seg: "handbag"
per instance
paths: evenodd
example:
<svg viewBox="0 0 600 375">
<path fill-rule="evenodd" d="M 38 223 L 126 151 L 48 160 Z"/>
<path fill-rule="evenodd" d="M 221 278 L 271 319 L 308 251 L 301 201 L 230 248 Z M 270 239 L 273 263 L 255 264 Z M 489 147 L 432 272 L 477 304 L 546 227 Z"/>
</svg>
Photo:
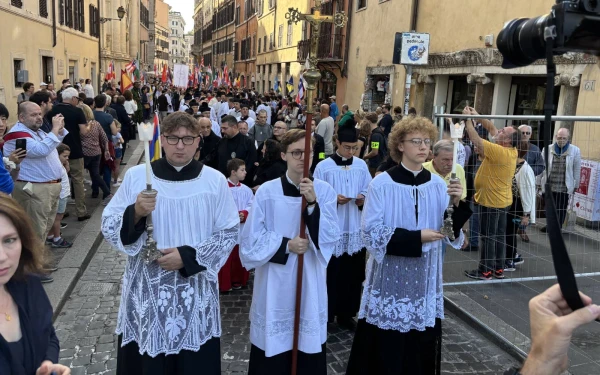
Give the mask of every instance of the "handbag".
<svg viewBox="0 0 600 375">
<path fill-rule="evenodd" d="M 146 110 L 150 109 L 150 104 L 148 103 L 144 103 L 143 105 Z"/>
</svg>

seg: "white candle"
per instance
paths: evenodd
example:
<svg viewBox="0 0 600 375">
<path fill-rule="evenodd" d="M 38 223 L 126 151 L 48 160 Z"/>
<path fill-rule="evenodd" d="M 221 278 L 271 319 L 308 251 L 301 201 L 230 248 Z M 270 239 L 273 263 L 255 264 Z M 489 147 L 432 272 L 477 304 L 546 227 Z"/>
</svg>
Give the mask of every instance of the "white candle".
<svg viewBox="0 0 600 375">
<path fill-rule="evenodd" d="M 456 139 L 453 139 L 454 144 L 453 151 L 453 158 L 452 171 L 452 175 L 455 175 L 456 173 L 457 163 L 458 145 L 459 140 L 455 138 Z"/>
<path fill-rule="evenodd" d="M 147 185 L 151 185 L 152 183 L 151 179 L 151 175 L 150 146 L 149 148 L 150 144 L 148 141 L 143 141 L 145 146 L 145 152 L 146 172 L 146 181 Z"/>
</svg>

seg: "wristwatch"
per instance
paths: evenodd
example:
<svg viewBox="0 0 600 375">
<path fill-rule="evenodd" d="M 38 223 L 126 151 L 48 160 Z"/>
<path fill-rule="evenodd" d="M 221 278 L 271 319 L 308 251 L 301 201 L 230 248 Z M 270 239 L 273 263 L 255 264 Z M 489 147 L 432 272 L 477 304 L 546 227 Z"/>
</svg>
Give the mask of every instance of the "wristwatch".
<svg viewBox="0 0 600 375">
<path fill-rule="evenodd" d="M 307 207 L 310 206 L 314 205 L 318 202 L 315 200 L 311 202 L 307 201 Z"/>
</svg>

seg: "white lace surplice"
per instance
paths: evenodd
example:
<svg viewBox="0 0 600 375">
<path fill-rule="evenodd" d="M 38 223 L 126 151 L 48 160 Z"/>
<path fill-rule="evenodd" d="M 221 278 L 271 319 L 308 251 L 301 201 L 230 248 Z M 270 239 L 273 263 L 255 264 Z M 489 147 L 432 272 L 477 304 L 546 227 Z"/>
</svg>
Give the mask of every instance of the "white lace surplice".
<svg viewBox="0 0 600 375">
<path fill-rule="evenodd" d="M 266 352 L 266 356 L 270 357 L 292 349 L 297 271 L 297 254 L 290 253 L 286 265 L 276 264 L 269 261 L 280 247 L 283 237 L 292 239 L 299 235 L 301 204 L 301 197 L 284 196 L 281 179 L 276 179 L 263 184 L 258 190 L 242 235 L 242 242 L 240 256 L 245 269 L 255 268 L 254 290 L 250 316 L 251 324 L 250 339 L 253 344 Z M 305 353 L 321 353 L 321 345 L 327 340 L 327 301 L 326 268 L 339 237 L 336 210 L 337 197 L 330 185 L 315 178 L 314 184 L 320 211 L 320 222 L 318 238 L 319 249 L 315 249 L 311 239 L 308 251 L 304 254 L 303 285 L 301 303 L 301 317 L 299 343 L 299 350 Z"/>
<path fill-rule="evenodd" d="M 314 177 L 325 181 L 331 185 L 337 194 L 340 194 L 348 198 L 356 198 L 360 193 L 366 196 L 368 187 L 372 179 L 366 163 L 361 159 L 354 157 L 351 165 L 347 166 L 338 166 L 332 158 L 328 158 L 319 163 L 316 168 L 314 173 Z M 337 206 L 338 222 L 341 234 L 340 239 L 336 246 L 334 256 L 338 257 L 346 253 L 351 255 L 361 250 L 364 246 L 360 232 L 361 218 L 361 212 L 353 200 L 348 203 Z"/>
<path fill-rule="evenodd" d="M 438 230 L 442 225 L 444 213 L 449 203 L 446 183 L 438 176 L 432 174 L 430 181 L 418 186 L 411 186 L 399 184 L 393 181 L 387 172 L 375 177 L 369 187 L 362 218 L 362 232 L 366 247 L 371 255 L 367 264 L 366 278 L 358 317 L 380 328 L 406 332 L 414 329 L 422 331 L 427 327 L 434 327 L 436 318 L 443 319 L 442 259 L 442 250 L 448 243 L 457 249 L 461 247 L 464 240 L 463 233 L 451 244 L 448 239 L 424 244 L 422 257 L 417 258 L 386 255 L 386 248 L 396 228 L 411 230 L 431 229 Z M 415 199 L 418 199 L 418 224 L 415 215 Z"/>
<path fill-rule="evenodd" d="M 146 188 L 145 179 L 145 165 L 138 165 L 127 172 L 121 187 L 103 212 L 102 229 L 105 239 L 118 250 L 129 255 L 123 280 L 121 301 L 116 332 L 123 335 L 122 346 L 134 340 L 139 346 L 141 355 L 145 353 L 153 357 L 161 353 L 176 354 L 183 349 L 197 351 L 209 338 L 221 336 L 221 331 L 217 279 L 218 271 L 226 261 L 238 238 L 239 215 L 225 179 L 217 170 L 204 166 L 200 175 L 195 179 L 179 182 L 161 180 L 153 175 L 152 185 L 158 192 L 156 208 L 152 215 L 154 226 L 154 237 L 160 249 L 190 246 L 196 249 L 196 262 L 208 269 L 185 279 L 178 271 L 165 271 L 155 262 L 146 266 L 139 253 L 147 236 L 146 232 L 133 244 L 124 247 L 120 237 L 124 211 L 130 205 L 135 203 L 137 195 Z"/>
</svg>

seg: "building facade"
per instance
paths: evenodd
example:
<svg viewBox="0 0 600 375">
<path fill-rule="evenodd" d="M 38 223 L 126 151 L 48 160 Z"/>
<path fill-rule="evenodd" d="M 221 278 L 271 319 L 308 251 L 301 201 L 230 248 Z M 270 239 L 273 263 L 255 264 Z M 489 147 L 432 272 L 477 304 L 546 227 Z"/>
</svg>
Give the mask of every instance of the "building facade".
<svg viewBox="0 0 600 375">
<path fill-rule="evenodd" d="M 235 62 L 234 71 L 234 77 L 239 80 L 239 86 L 243 88 L 254 88 L 256 81 L 256 48 L 257 39 L 258 19 L 256 15 L 256 0 L 236 0 L 235 20 L 236 28 L 234 52 L 234 58 Z"/>
<path fill-rule="evenodd" d="M 163 67 L 169 65 L 170 47 L 170 36 L 169 13 L 170 6 L 162 0 L 156 0 L 155 5 L 156 7 L 155 24 L 156 31 L 155 36 L 155 58 L 154 62 L 156 74 L 159 78 L 162 76 Z"/>
<path fill-rule="evenodd" d="M 216 72 L 216 68 L 222 72 L 227 65 L 230 77 L 230 81 L 233 77 L 234 60 L 233 56 L 235 41 L 235 25 L 234 21 L 235 9 L 235 0 L 213 0 L 212 30 L 212 70 Z"/>
<path fill-rule="evenodd" d="M 191 50 L 194 40 L 194 35 L 192 34 L 188 34 L 183 38 L 185 38 L 186 56 L 186 64 L 190 67 L 190 71 L 193 71 L 193 68 L 195 64 L 195 61 L 192 54 L 192 50 Z"/>
<path fill-rule="evenodd" d="M 7 33 L 0 41 L 0 47 L 3 52 L 0 56 L 0 101 L 6 105 L 10 112 L 10 124 L 17 121 L 17 97 L 22 91 L 22 85 L 26 82 L 32 82 L 37 90 L 41 82 L 54 83 L 58 87 L 63 79 L 69 78 L 73 81 L 90 78 L 97 82 L 99 75 L 99 60 L 98 39 L 100 34 L 97 21 L 100 16 L 96 0 L 74 0 L 74 7 L 66 8 L 61 2 L 43 1 L 0 1 L 0 23 Z"/>
<path fill-rule="evenodd" d="M 297 90 L 298 82 L 304 63 L 298 62 L 298 43 L 308 37 L 307 24 L 304 20 L 296 24 L 288 24 L 285 16 L 289 8 L 297 8 L 302 14 L 310 11 L 309 1 L 305 0 L 300 1 L 294 0 L 258 0 L 257 4 L 258 28 L 257 32 L 256 87 L 260 93 L 268 92 L 275 88 L 276 83 L 279 92 L 284 95 L 290 94 L 287 89 L 286 84 L 292 76 L 294 84 L 293 96 Z"/>
<path fill-rule="evenodd" d="M 174 64 L 187 64 L 187 50 L 185 36 L 185 21 L 180 12 L 176 12 L 170 11 L 168 20 L 170 31 L 170 67 L 173 68 Z"/>
</svg>

